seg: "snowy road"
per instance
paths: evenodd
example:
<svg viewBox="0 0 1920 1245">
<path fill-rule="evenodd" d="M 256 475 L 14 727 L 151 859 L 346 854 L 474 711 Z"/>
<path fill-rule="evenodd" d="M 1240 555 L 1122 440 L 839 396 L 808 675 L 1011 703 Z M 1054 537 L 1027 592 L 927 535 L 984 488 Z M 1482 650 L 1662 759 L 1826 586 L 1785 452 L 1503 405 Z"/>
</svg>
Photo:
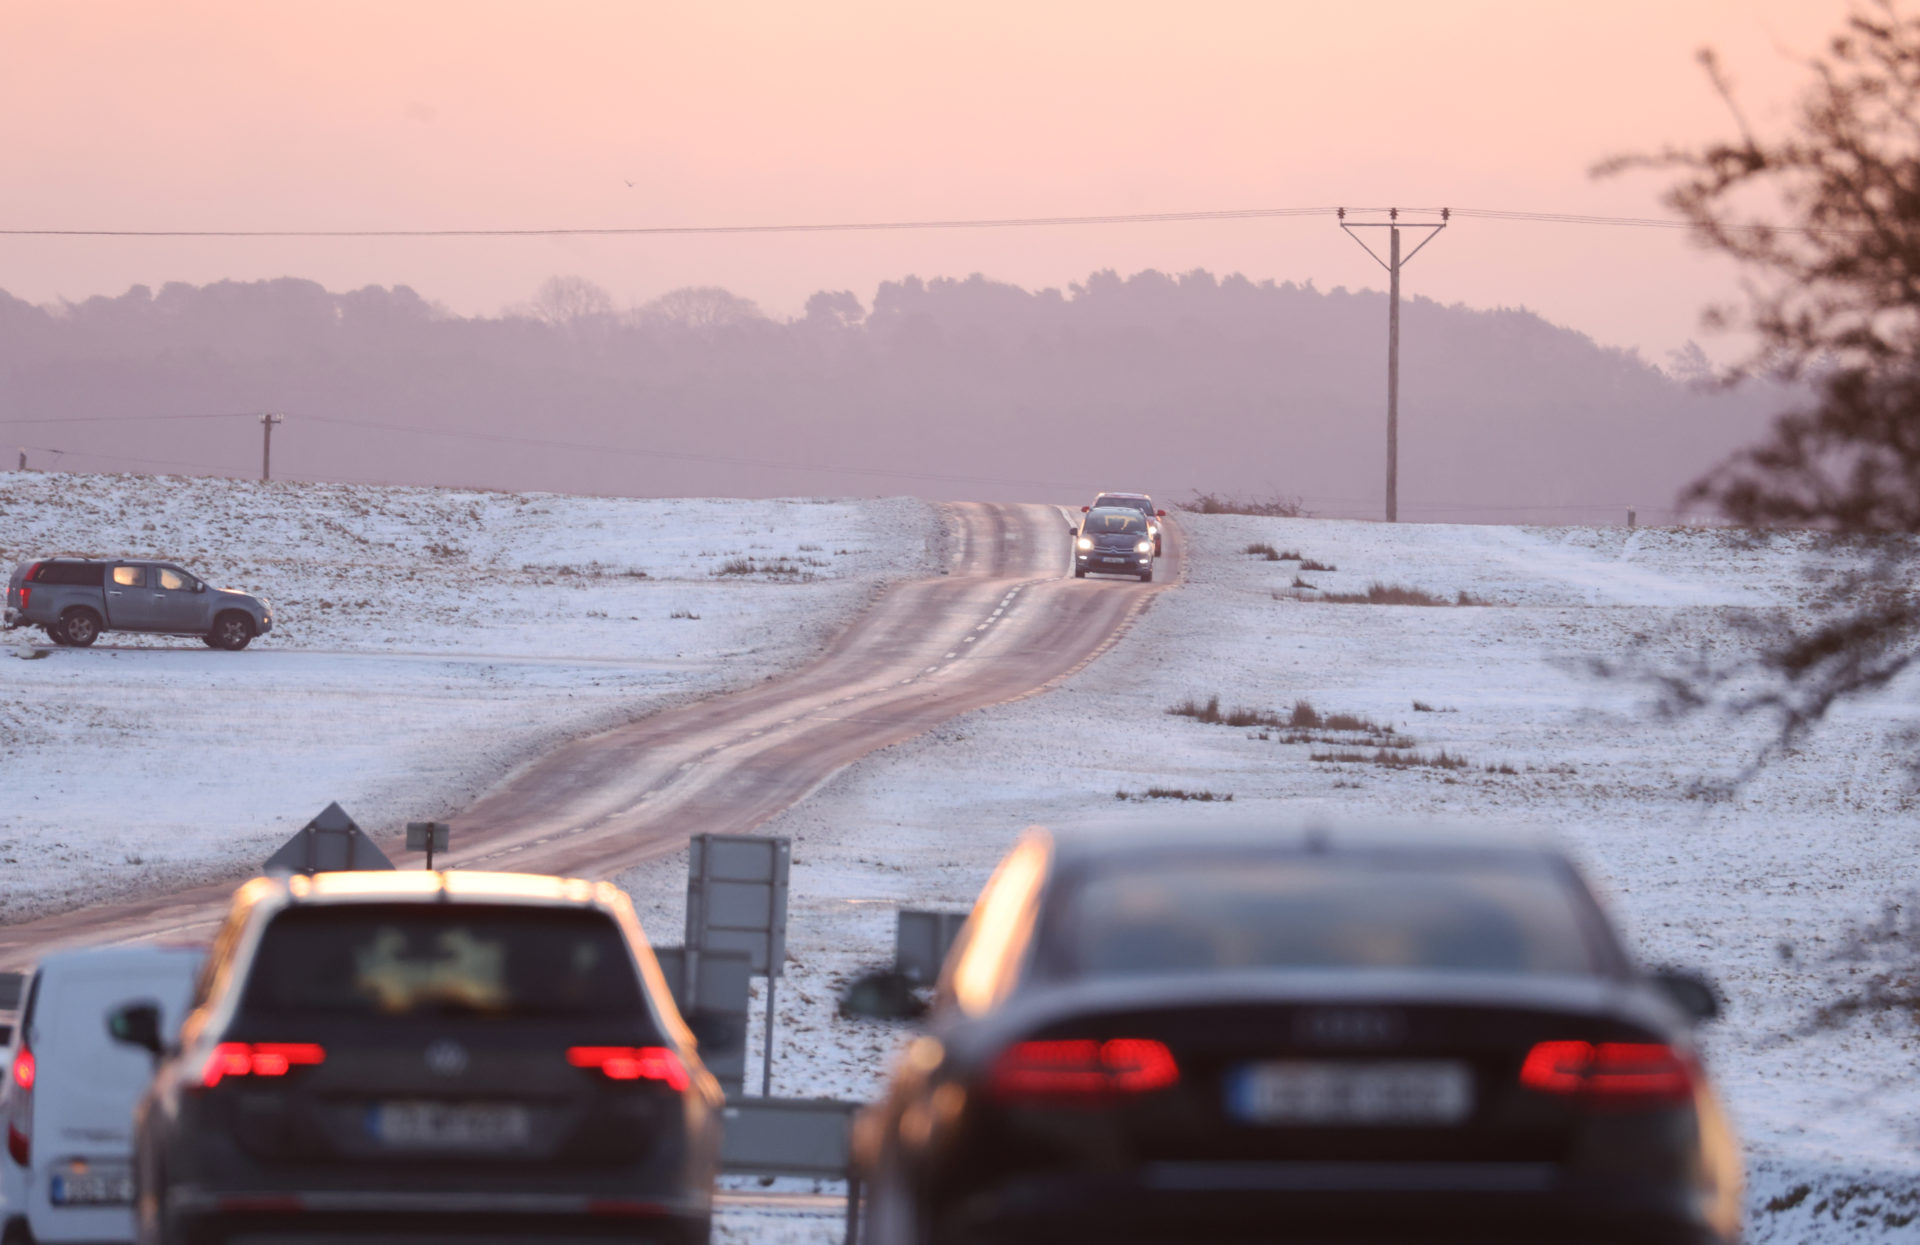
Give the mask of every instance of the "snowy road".
<svg viewBox="0 0 1920 1245">
<path fill-rule="evenodd" d="M 1170 542 L 1155 586 L 1116 580 L 1074 580 L 1069 576 L 1068 520 L 1056 506 L 967 504 L 952 506 L 954 563 L 948 575 L 898 584 L 886 592 L 810 666 L 752 689 L 676 708 L 566 745 L 518 771 L 454 819 L 457 845 L 448 866 L 605 877 L 680 847 L 691 832 L 744 832 L 795 803 L 844 766 L 876 750 L 913 737 L 962 713 L 1032 694 L 1078 671 L 1112 644 L 1150 599 L 1179 576 L 1179 542 Z M 0 928 L 0 967 L 21 965 L 52 947 L 72 943 L 207 935 L 231 888 L 212 885 L 70 912 Z"/>
</svg>

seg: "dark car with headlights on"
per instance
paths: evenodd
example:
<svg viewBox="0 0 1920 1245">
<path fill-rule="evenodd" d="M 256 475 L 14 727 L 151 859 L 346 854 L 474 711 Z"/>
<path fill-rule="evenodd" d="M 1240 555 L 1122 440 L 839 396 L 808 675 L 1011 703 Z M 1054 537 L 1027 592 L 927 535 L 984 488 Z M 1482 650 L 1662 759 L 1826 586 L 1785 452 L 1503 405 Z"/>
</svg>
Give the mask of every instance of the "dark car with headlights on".
<svg viewBox="0 0 1920 1245">
<path fill-rule="evenodd" d="M 869 1217 L 876 1242 L 1207 1241 L 1733 1242 L 1739 1236 L 1739 1150 L 1688 1032 L 1717 1008 L 1701 979 L 1637 969 L 1568 859 L 1541 843 L 1453 831 L 1293 830 L 1190 822 L 1077 837 L 1032 830 L 989 880 L 946 963 L 925 1034 L 908 1047 L 884 1100 L 859 1120 L 855 1158 L 873 1186 Z"/>
<path fill-rule="evenodd" d="M 118 1039 L 164 1052 L 135 1115 L 135 1222 L 142 1245 L 276 1239 L 595 1240 L 705 1242 L 721 1142 L 722 1092 L 700 1061 L 627 898 L 609 884 L 528 875 L 424 872 L 327 873 L 252 881 L 237 891 L 177 1040 L 169 1049 L 149 1008 L 130 1003 L 108 1018 Z"/>
<path fill-rule="evenodd" d="M 1137 493 L 1122 493 L 1109 492 L 1100 494 L 1090 506 L 1082 507 L 1082 513 L 1089 513 L 1095 509 L 1115 507 L 1128 508 L 1140 511 L 1146 518 L 1149 535 L 1154 543 L 1154 553 L 1157 558 L 1162 552 L 1165 511 L 1157 508 L 1149 495 Z"/>
<path fill-rule="evenodd" d="M 1137 510 L 1120 507 L 1091 509 L 1074 532 L 1074 573 L 1077 578 L 1085 578 L 1089 573 L 1127 575 L 1149 583 L 1153 577 L 1154 541 L 1148 530 L 1147 519 Z"/>
</svg>

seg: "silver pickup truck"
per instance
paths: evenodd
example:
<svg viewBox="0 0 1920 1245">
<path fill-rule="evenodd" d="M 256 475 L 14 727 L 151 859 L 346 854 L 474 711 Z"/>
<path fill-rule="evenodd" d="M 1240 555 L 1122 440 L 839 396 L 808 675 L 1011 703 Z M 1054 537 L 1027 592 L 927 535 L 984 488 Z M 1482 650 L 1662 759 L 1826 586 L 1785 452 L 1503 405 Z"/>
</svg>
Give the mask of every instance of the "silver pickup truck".
<svg viewBox="0 0 1920 1245">
<path fill-rule="evenodd" d="M 244 649 L 254 637 L 272 630 L 271 603 L 248 594 L 210 587 L 176 564 L 134 559 L 112 561 L 59 558 L 18 564 L 6 587 L 3 622 L 6 630 L 37 625 L 59 646 L 89 647 L 104 631 L 140 632 L 201 637 L 208 646 L 233 651 Z"/>
</svg>

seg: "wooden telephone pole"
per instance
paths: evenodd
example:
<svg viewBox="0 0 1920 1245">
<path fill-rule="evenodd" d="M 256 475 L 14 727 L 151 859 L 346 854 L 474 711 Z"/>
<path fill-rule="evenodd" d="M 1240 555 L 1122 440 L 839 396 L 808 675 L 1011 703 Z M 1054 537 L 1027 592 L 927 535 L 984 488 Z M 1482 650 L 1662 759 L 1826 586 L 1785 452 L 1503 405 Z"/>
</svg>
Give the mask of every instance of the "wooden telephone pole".
<svg viewBox="0 0 1920 1245">
<path fill-rule="evenodd" d="M 1390 275 L 1389 302 L 1386 491 L 1386 521 L 1397 522 L 1398 428 L 1400 310 L 1401 269 L 1448 224 L 1450 209 L 1441 208 L 1439 221 L 1400 222 L 1398 208 L 1389 209 L 1389 220 L 1385 222 L 1347 222 L 1346 208 L 1337 209 L 1340 224 Z M 1354 229 L 1383 228 L 1389 230 L 1389 255 L 1383 259 Z M 1402 257 L 1401 231 L 1403 227 L 1428 231 L 1409 253 Z"/>
<path fill-rule="evenodd" d="M 266 482 L 270 481 L 270 458 L 271 436 L 273 426 L 284 422 L 284 417 L 277 414 L 261 414 L 260 419 L 263 429 L 263 453 L 261 481 Z"/>
</svg>

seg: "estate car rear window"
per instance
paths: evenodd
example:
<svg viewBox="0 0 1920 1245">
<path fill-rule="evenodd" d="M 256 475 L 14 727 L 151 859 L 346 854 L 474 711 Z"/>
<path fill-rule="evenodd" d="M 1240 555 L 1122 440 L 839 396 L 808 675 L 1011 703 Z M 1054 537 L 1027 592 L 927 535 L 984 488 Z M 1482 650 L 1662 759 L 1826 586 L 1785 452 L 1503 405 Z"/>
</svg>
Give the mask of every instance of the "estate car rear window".
<svg viewBox="0 0 1920 1245">
<path fill-rule="evenodd" d="M 255 1015 L 293 1014 L 341 1017 L 639 1017 L 645 1010 L 633 962 L 619 927 L 607 916 L 596 911 L 465 904 L 356 904 L 288 909 L 275 918 L 265 932 L 247 984 L 242 1012 Z"/>
<path fill-rule="evenodd" d="M 1162 859 L 1092 873 L 1067 896 L 1055 940 L 1057 971 L 1071 977 L 1101 977 L 1247 968 L 1456 970 L 1587 975 L 1599 971 L 1572 891 L 1544 857 L 1448 858 L 1430 854 Z"/>
</svg>

